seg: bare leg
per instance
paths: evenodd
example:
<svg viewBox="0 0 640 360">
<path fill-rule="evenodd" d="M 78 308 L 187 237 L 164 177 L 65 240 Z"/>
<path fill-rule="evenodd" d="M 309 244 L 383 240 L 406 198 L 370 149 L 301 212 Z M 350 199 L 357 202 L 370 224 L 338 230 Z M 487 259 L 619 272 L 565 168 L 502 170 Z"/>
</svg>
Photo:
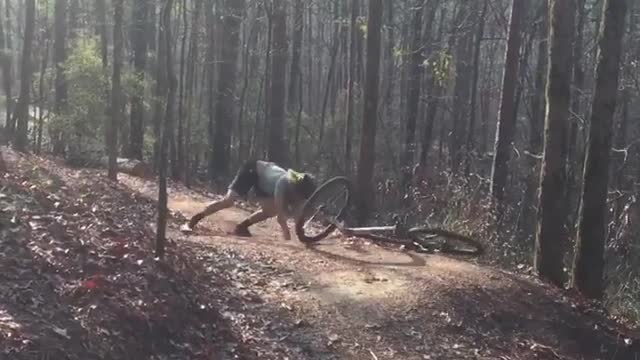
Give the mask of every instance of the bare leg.
<svg viewBox="0 0 640 360">
<path fill-rule="evenodd" d="M 278 214 L 275 202 L 273 198 L 267 198 L 259 200 L 260 202 L 262 209 L 270 214 L 270 217 L 277 215 L 277 222 L 281 228 L 282 234 L 285 240 L 290 240 L 291 238 L 287 221 L 287 217 L 282 214 Z"/>
<path fill-rule="evenodd" d="M 267 211 L 264 209 L 260 209 L 252 214 L 246 219 L 236 226 L 234 233 L 240 236 L 252 236 L 248 229 L 252 225 L 264 221 L 273 216 L 271 212 Z"/>
<path fill-rule="evenodd" d="M 206 217 L 211 215 L 223 209 L 233 206 L 235 199 L 239 197 L 233 190 L 229 190 L 225 196 L 221 200 L 213 202 L 209 205 L 203 210 L 192 217 L 187 224 L 184 224 L 181 229 L 186 232 L 190 232 L 197 224 L 199 222 Z"/>
<path fill-rule="evenodd" d="M 278 217 L 277 215 L 277 221 L 281 228 L 283 236 L 285 240 L 290 240 L 291 238 L 288 225 L 287 222 L 287 218 L 283 216 L 279 215 Z"/>
</svg>

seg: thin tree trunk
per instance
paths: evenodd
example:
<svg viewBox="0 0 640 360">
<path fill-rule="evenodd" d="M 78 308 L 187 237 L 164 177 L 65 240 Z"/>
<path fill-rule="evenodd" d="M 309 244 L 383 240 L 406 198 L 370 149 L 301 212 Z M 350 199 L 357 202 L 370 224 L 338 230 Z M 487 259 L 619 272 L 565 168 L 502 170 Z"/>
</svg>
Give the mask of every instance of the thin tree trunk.
<svg viewBox="0 0 640 360">
<path fill-rule="evenodd" d="M 557 286 L 562 286 L 564 281 L 563 260 L 567 238 L 565 223 L 567 215 L 567 208 L 563 195 L 567 183 L 565 167 L 566 161 L 566 137 L 569 118 L 571 73 L 571 47 L 574 28 L 575 0 L 550 0 L 550 25 L 549 62 L 547 74 L 546 100 L 547 105 L 544 134 L 544 147 L 543 160 L 540 177 L 540 183 L 534 263 L 535 268 L 540 277 L 551 282 Z"/>
<path fill-rule="evenodd" d="M 123 52 L 123 22 L 124 0 L 114 0 L 114 21 L 113 40 L 114 44 L 113 59 L 112 94 L 111 118 L 106 127 L 107 131 L 106 137 L 107 141 L 108 167 L 108 178 L 113 181 L 117 181 L 117 154 L 118 156 L 117 143 L 118 125 L 122 118 L 122 96 L 121 79 Z"/>
<path fill-rule="evenodd" d="M 149 5 L 148 0 L 135 0 L 133 3 L 131 33 L 131 42 L 133 46 L 133 55 L 134 75 L 138 86 L 135 90 L 131 97 L 130 132 L 128 151 L 128 158 L 143 160 L 144 120 L 144 88 L 146 66 L 147 48 L 147 20 Z"/>
<path fill-rule="evenodd" d="M 17 110 L 16 114 L 17 118 L 17 123 L 13 145 L 16 151 L 26 152 L 28 143 L 28 126 L 30 115 L 29 109 L 30 101 L 30 89 L 32 74 L 32 60 L 31 58 L 35 24 L 35 0 L 26 0 L 25 24 L 24 37 L 22 56 L 22 63 L 20 87 L 20 96 L 18 102 Z"/>
<path fill-rule="evenodd" d="M 54 110 L 57 115 L 61 115 L 66 111 L 67 93 L 67 87 L 64 69 L 64 65 L 66 61 L 66 44 L 67 30 L 66 26 L 67 18 L 67 0 L 56 0 L 54 11 L 54 49 L 55 77 L 55 105 Z M 63 153 L 65 147 L 62 131 L 52 131 L 51 136 L 53 144 L 53 150 L 54 154 L 59 155 Z"/>
<path fill-rule="evenodd" d="M 465 141 L 466 139 L 464 133 L 466 131 L 470 90 L 470 71 L 471 67 L 468 60 L 471 56 L 472 33 L 471 28 L 467 23 L 469 22 L 469 14 L 473 12 L 473 2 L 466 2 L 461 4 L 455 17 L 455 36 L 451 36 L 450 43 L 450 47 L 455 49 L 455 67 L 456 75 L 452 102 L 453 103 L 451 127 L 448 146 L 450 161 L 451 172 L 457 174 L 463 158 Z"/>
<path fill-rule="evenodd" d="M 570 219 L 570 226 L 574 226 L 577 219 L 580 203 L 579 195 L 581 186 L 579 178 L 582 174 L 584 163 L 584 150 L 578 140 L 579 121 L 579 117 L 583 115 L 583 102 L 585 87 L 585 77 L 583 65 L 583 58 L 585 54 L 583 50 L 585 21 L 587 16 L 585 6 L 586 0 L 577 0 L 577 27 L 575 33 L 573 56 L 573 92 L 571 110 L 572 114 L 569 131 L 567 149 L 568 149 L 567 176 L 569 183 L 566 190 L 566 201 L 570 207 L 569 215 Z"/>
<path fill-rule="evenodd" d="M 177 81 L 173 69 L 171 28 L 170 24 L 171 20 L 171 12 L 173 5 L 173 0 L 166 0 L 161 15 L 160 34 L 160 38 L 159 42 L 164 44 L 164 58 L 159 58 L 159 62 L 164 62 L 164 65 L 159 67 L 167 70 L 165 76 L 168 82 L 168 91 L 166 94 L 166 106 L 164 114 L 164 120 L 160 152 L 158 210 L 155 256 L 161 259 L 164 257 L 165 249 L 166 226 L 168 214 L 167 184 L 168 162 L 168 151 L 169 143 L 173 136 L 173 123 L 174 101 L 177 85 Z"/>
<path fill-rule="evenodd" d="M 5 126 L 8 136 L 11 137 L 13 133 L 15 125 L 12 121 L 11 111 L 12 93 L 11 87 L 12 85 L 12 73 L 11 64 L 10 47 L 8 46 L 10 37 L 10 30 L 8 27 L 6 33 L 3 24 L 4 13 L 2 10 L 2 4 L 0 1 L 0 51 L 3 51 L 3 55 L 0 59 L 0 65 L 2 70 L 3 82 L 3 88 L 6 98 L 5 105 L 6 109 Z"/>
<path fill-rule="evenodd" d="M 351 0 L 350 36 L 349 55 L 347 95 L 348 95 L 347 104 L 347 113 L 345 131 L 345 172 L 347 176 L 350 176 L 352 171 L 352 138 L 354 110 L 354 84 L 357 76 L 356 57 L 357 36 L 359 31 L 360 31 L 357 25 L 357 21 L 359 14 L 359 0 Z"/>
<path fill-rule="evenodd" d="M 268 155 L 269 159 L 284 166 L 288 165 L 289 160 L 288 157 L 287 141 L 285 139 L 285 126 L 286 75 L 287 55 L 288 47 L 286 35 L 286 0 L 274 0 L 273 5 L 273 58 L 271 66 L 271 89 L 270 93 L 271 97 L 269 135 L 269 142 Z"/>
<path fill-rule="evenodd" d="M 472 69 L 472 78 L 470 100 L 469 111 L 469 122 L 465 150 L 467 154 L 465 174 L 469 176 L 471 162 L 471 158 L 475 152 L 475 144 L 474 137 L 478 135 L 475 130 L 476 124 L 477 102 L 478 85 L 480 70 L 480 64 L 481 46 L 484 34 L 486 20 L 485 19 L 487 12 L 489 0 L 484 0 L 480 17 L 477 20 L 477 30 L 474 43 Z"/>
<path fill-rule="evenodd" d="M 438 103 L 439 99 L 442 95 L 443 89 L 442 85 L 436 77 L 432 68 L 429 68 L 429 87 L 426 92 L 428 97 L 425 112 L 425 123 L 421 143 L 421 149 L 419 165 L 422 170 L 427 163 L 428 155 L 431 149 L 435 120 L 438 108 Z M 440 41 L 443 37 L 446 15 L 446 7 L 443 7 L 440 13 L 440 17 L 439 22 L 436 41 Z M 435 49 L 432 45 L 430 48 L 432 53 Z"/>
<path fill-rule="evenodd" d="M 421 92 L 422 70 L 422 59 L 423 43 L 422 35 L 423 9 L 424 0 L 417 0 L 412 8 L 413 13 L 412 34 L 408 74 L 407 92 L 406 115 L 405 140 L 401 164 L 403 176 L 403 192 L 409 183 L 411 178 L 416 149 L 415 136 L 419 102 Z"/>
<path fill-rule="evenodd" d="M 42 139 L 44 123 L 44 111 L 47 107 L 47 104 L 44 87 L 45 87 L 45 75 L 48 66 L 50 38 L 49 39 L 48 30 L 44 40 L 45 44 L 43 48 L 41 69 L 39 79 L 39 87 L 38 85 L 39 93 L 39 104 L 37 132 L 34 135 L 35 141 L 34 146 L 36 154 L 40 154 L 42 149 Z"/>
<path fill-rule="evenodd" d="M 335 34 L 332 47 L 330 58 L 330 63 L 327 75 L 327 79 L 324 92 L 321 113 L 318 142 L 317 146 L 317 152 L 319 155 L 322 151 L 325 129 L 327 103 L 328 103 L 331 87 L 334 76 L 335 71 L 337 54 L 339 47 L 339 42 L 337 36 L 339 28 L 336 26 Z"/>
<path fill-rule="evenodd" d="M 97 25 L 100 37 L 101 47 L 101 55 L 103 67 L 106 68 L 108 65 L 108 44 L 107 35 L 106 4 L 106 0 L 96 0 L 96 10 L 98 19 L 98 23 Z"/>
<path fill-rule="evenodd" d="M 246 146 L 243 132 L 244 132 L 245 115 L 246 111 L 247 95 L 249 90 L 250 80 L 253 77 L 256 66 L 252 66 L 252 56 L 249 50 L 255 48 L 258 37 L 258 32 L 257 19 L 254 19 L 250 26 L 250 30 L 247 32 L 245 28 L 245 39 L 243 42 L 243 75 L 243 83 L 240 98 L 240 108 L 238 116 L 239 133 L 238 136 L 239 141 L 238 148 L 238 159 L 243 160 L 250 151 L 245 151 Z M 251 138 L 248 142 L 251 143 Z"/>
<path fill-rule="evenodd" d="M 184 175 L 185 186 L 190 187 L 192 174 L 193 170 L 191 165 L 193 157 L 192 135 L 193 129 L 193 102 L 194 92 L 197 88 L 196 76 L 197 72 L 197 63 L 199 60 L 199 39 L 200 16 L 203 6 L 203 0 L 196 0 L 192 18 L 189 51 L 189 65 L 187 71 L 187 110 L 186 121 L 187 119 L 185 142 L 185 153 L 186 161 Z M 197 107 L 197 113 L 200 114 L 200 107 Z"/>
<path fill-rule="evenodd" d="M 508 174 L 508 164 L 510 156 L 512 143 L 514 138 L 516 121 L 514 117 L 515 109 L 515 90 L 517 82 L 519 60 L 518 60 L 522 37 L 521 30 L 521 26 L 523 15 L 525 8 L 525 2 L 521 0 L 513 0 L 512 5 L 506 56 L 501 93 L 501 100 L 494 152 L 494 158 L 492 168 L 491 195 L 500 216 L 504 210 L 504 195 Z"/>
<path fill-rule="evenodd" d="M 582 204 L 580 210 L 578 234 L 575 250 L 572 284 L 576 289 L 589 298 L 601 299 L 604 292 L 604 256 L 607 219 L 606 212 L 607 204 L 608 174 L 610 159 L 612 122 L 616 107 L 621 57 L 627 7 L 626 0 L 604 0 L 604 19 L 599 40 L 598 62 L 596 72 L 596 84 L 591 114 L 589 136 L 583 181 Z"/>
<path fill-rule="evenodd" d="M 529 131 L 529 140 L 528 149 L 529 153 L 526 158 L 526 170 L 528 174 L 524 196 L 522 204 L 523 210 L 523 226 L 521 233 L 528 234 L 535 232 L 536 221 L 535 220 L 535 196 L 539 183 L 539 172 L 540 166 L 537 155 L 542 153 L 544 120 L 545 98 L 545 75 L 547 71 L 548 55 L 548 1 L 546 0 L 543 6 L 545 10 L 537 30 L 538 52 L 533 94 L 531 102 L 531 113 Z"/>
<path fill-rule="evenodd" d="M 379 85 L 379 75 L 381 48 L 381 32 L 383 13 L 383 7 L 382 0 L 369 0 L 369 16 L 367 30 L 367 58 L 363 116 L 362 123 L 362 140 L 360 145 L 359 162 L 357 173 L 357 182 L 359 191 L 358 198 L 358 219 L 360 223 L 364 222 L 373 210 L 375 190 L 374 183 L 375 148 Z"/>
<path fill-rule="evenodd" d="M 240 34 L 239 35 L 242 15 L 244 8 L 244 0 L 225 0 L 224 5 L 225 11 L 227 12 L 223 18 L 223 32 L 224 36 L 223 43 L 221 47 L 222 51 L 221 58 L 219 62 L 219 72 L 217 92 L 217 99 L 215 109 L 215 117 L 216 121 L 212 154 L 213 168 L 216 178 L 226 175 L 228 169 L 230 158 L 230 143 L 235 95 L 236 81 L 236 62 L 238 57 Z"/>
<path fill-rule="evenodd" d="M 289 112 L 295 111 L 296 107 L 301 100 L 303 94 L 298 92 L 298 79 L 301 73 L 301 51 L 303 35 L 304 4 L 303 0 L 295 0 L 293 19 L 294 21 L 292 35 L 293 39 L 292 44 L 292 55 L 290 77 L 289 76 L 288 106 Z"/>
</svg>

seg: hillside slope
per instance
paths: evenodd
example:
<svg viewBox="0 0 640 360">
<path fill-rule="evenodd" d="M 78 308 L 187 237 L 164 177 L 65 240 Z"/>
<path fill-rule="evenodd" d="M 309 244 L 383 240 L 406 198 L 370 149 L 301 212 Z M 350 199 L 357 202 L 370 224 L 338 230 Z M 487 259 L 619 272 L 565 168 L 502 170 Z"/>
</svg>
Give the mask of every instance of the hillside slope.
<svg viewBox="0 0 640 360">
<path fill-rule="evenodd" d="M 0 359 L 450 359 L 640 359 L 639 339 L 635 334 L 569 294 L 520 275 L 511 274 L 460 259 L 421 255 L 385 249 L 358 239 L 329 238 L 314 248 L 306 248 L 295 240 L 283 241 L 274 220 L 255 227 L 253 238 L 238 238 L 227 233 L 248 211 L 228 209 L 205 220 L 195 234 L 186 237 L 177 231 L 180 222 L 206 205 L 210 198 L 176 184 L 171 187 L 170 206 L 174 214 L 169 230 L 170 242 L 166 261 L 153 260 L 156 185 L 151 181 L 120 175 L 120 184 L 110 184 L 99 171 L 68 169 L 55 160 L 23 156 L 4 150 L 10 172 L 2 181 L 0 213 Z"/>
</svg>

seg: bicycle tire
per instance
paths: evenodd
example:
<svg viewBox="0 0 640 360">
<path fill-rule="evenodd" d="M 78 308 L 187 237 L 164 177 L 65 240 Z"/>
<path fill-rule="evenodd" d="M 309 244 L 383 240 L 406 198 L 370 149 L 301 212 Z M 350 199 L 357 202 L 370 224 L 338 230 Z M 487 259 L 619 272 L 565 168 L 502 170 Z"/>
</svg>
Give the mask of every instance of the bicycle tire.
<svg viewBox="0 0 640 360">
<path fill-rule="evenodd" d="M 416 243 L 422 247 L 431 249 L 436 248 L 441 252 L 451 254 L 473 256 L 478 256 L 484 254 L 484 246 L 478 241 L 472 238 L 462 234 L 440 228 L 420 227 L 414 227 L 408 231 L 409 237 Z M 444 246 L 438 242 L 432 241 L 421 237 L 425 235 L 435 235 L 445 239 Z M 471 249 L 467 250 L 461 247 L 452 246 L 450 245 L 455 242 L 459 242 Z"/>
<path fill-rule="evenodd" d="M 299 240 L 304 243 L 313 243 L 322 240 L 338 227 L 333 223 L 328 225 L 318 234 L 310 237 L 305 231 L 304 226 L 307 221 L 313 206 L 320 200 L 321 201 L 327 199 L 326 193 L 333 190 L 333 187 L 338 186 L 346 190 L 346 199 L 344 205 L 339 210 L 335 220 L 340 220 L 345 214 L 350 203 L 351 195 L 351 182 L 345 177 L 339 176 L 330 179 L 317 188 L 311 196 L 306 200 L 301 212 L 295 223 L 295 228 L 296 234 Z"/>
</svg>

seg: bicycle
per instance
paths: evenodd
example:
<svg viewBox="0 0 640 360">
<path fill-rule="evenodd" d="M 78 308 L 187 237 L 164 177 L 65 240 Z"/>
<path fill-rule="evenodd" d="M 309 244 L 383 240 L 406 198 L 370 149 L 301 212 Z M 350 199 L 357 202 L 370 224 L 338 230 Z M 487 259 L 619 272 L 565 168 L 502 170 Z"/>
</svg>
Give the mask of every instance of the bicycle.
<svg viewBox="0 0 640 360">
<path fill-rule="evenodd" d="M 295 224 L 295 230 L 299 240 L 308 245 L 315 243 L 327 237 L 336 230 L 346 236 L 353 236 L 365 238 L 378 242 L 396 244 L 417 252 L 432 253 L 437 252 L 460 255 L 475 256 L 481 255 L 484 251 L 482 244 L 470 237 L 451 231 L 439 228 L 425 226 L 407 227 L 404 220 L 398 216 L 394 216 L 394 225 L 386 226 L 360 227 L 347 227 L 344 220 L 351 202 L 352 184 L 346 177 L 339 176 L 330 179 L 321 185 L 305 202 Z M 314 220 L 320 224 L 307 229 L 307 225 L 314 225 Z M 316 219 L 317 214 L 329 212 L 320 218 Z M 377 235 L 379 233 L 391 233 L 387 236 Z M 336 204 L 332 203 L 336 200 L 340 201 Z M 318 229 L 318 234 L 312 231 Z"/>
</svg>

